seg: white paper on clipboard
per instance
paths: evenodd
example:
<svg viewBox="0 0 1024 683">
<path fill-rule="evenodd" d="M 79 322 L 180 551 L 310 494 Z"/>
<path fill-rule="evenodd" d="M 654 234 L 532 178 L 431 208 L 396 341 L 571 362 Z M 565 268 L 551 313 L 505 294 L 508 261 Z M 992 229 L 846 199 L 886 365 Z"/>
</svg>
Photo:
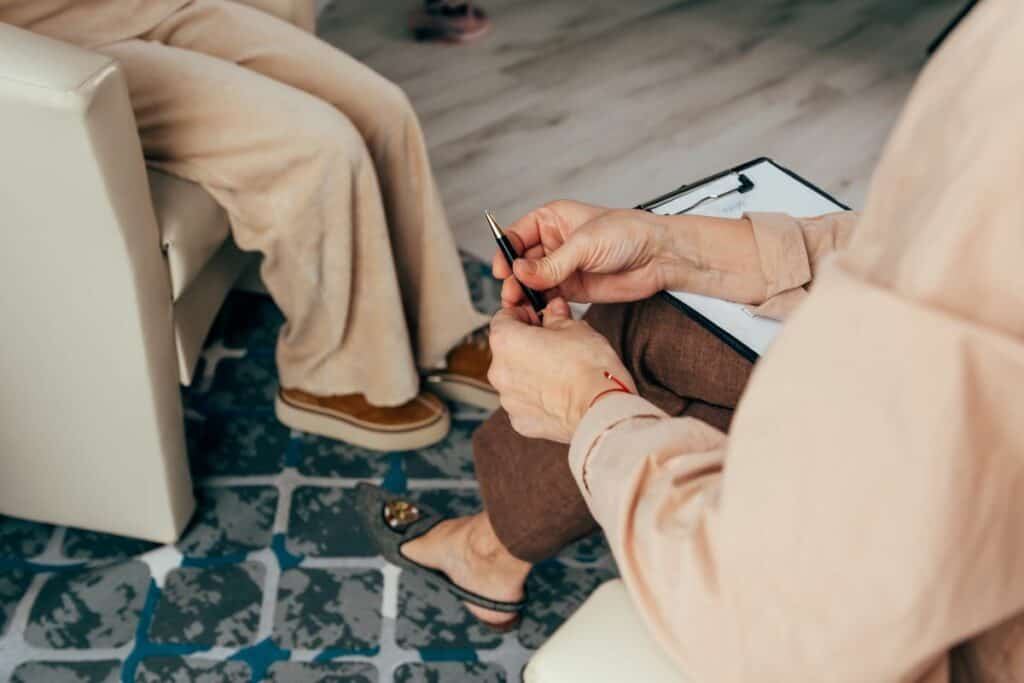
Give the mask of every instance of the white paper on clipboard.
<svg viewBox="0 0 1024 683">
<path fill-rule="evenodd" d="M 681 213 L 730 218 L 739 218 L 747 212 L 776 212 L 798 217 L 808 217 L 846 210 L 832 199 L 797 179 L 766 159 L 739 172 L 730 173 L 704 184 L 687 190 L 649 208 L 654 214 L 669 215 Z M 711 297 L 686 292 L 670 291 L 670 295 L 696 311 L 759 355 L 763 355 L 783 326 L 780 322 L 752 314 L 742 305 Z M 741 185 L 740 172 L 753 183 L 753 189 L 743 193 L 731 192 Z M 694 207 L 703 198 L 724 195 L 720 198 L 707 200 Z"/>
</svg>

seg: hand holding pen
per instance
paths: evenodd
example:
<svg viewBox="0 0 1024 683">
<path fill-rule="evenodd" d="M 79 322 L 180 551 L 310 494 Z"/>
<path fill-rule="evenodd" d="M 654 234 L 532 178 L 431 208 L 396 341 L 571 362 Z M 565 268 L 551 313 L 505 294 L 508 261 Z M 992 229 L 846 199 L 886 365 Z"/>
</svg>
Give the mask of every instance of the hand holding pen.
<svg viewBox="0 0 1024 683">
<path fill-rule="evenodd" d="M 514 266 L 510 267 L 504 251 L 497 251 L 492 264 L 494 276 L 504 281 L 501 294 L 503 307 L 521 306 L 528 303 L 536 307 L 535 299 L 523 291 L 524 285 L 532 291 L 541 306 L 559 296 L 570 302 L 627 301 L 640 300 L 658 291 L 657 273 L 653 263 L 654 251 L 660 240 L 653 237 L 665 227 L 655 224 L 661 218 L 642 211 L 615 209 L 564 200 L 551 203 L 530 212 L 513 223 L 503 232 L 514 254 Z"/>
<path fill-rule="evenodd" d="M 514 262 L 519 255 L 512 243 L 499 226 L 490 211 L 485 211 L 485 216 L 497 244 L 501 256 L 504 260 L 508 267 L 510 276 L 515 277 L 512 271 Z M 539 318 L 542 320 L 542 312 L 546 305 L 545 301 L 542 295 L 519 282 L 519 286 Z"/>
<path fill-rule="evenodd" d="M 550 259 L 572 231 L 609 209 L 569 201 L 559 201 L 544 206 L 527 213 L 503 230 L 499 227 L 490 212 L 486 213 L 487 221 L 499 246 L 492 260 L 493 276 L 502 280 L 501 301 L 503 309 L 527 305 L 540 317 L 540 312 L 550 299 L 562 295 L 566 300 L 585 301 L 568 296 L 562 285 L 569 284 L 554 280 L 548 267 Z"/>
<path fill-rule="evenodd" d="M 518 257 L 510 269 L 503 253 L 496 254 L 493 264 L 494 276 L 503 280 L 502 305 L 507 308 L 532 303 L 519 284 L 530 288 L 545 302 L 559 296 L 568 302 L 601 303 L 641 301 L 663 290 L 684 290 L 745 303 L 755 303 L 767 288 L 752 228 L 746 219 L 725 219 L 692 215 L 660 216 L 642 210 L 606 208 L 563 199 L 535 210 L 512 223 L 504 233 Z"/>
</svg>

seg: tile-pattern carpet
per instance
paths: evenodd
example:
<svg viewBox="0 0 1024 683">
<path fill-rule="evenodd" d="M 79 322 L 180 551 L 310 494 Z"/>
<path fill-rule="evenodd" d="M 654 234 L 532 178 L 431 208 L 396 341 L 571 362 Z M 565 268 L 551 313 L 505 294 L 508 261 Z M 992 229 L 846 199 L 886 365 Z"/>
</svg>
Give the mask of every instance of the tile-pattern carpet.
<svg viewBox="0 0 1024 683">
<path fill-rule="evenodd" d="M 537 567 L 528 583 L 531 602 L 517 631 L 498 635 L 475 622 L 453 596 L 376 558 L 352 511 L 352 486 L 366 479 L 409 494 L 451 514 L 469 513 L 480 506 L 472 464 L 470 436 L 484 416 L 465 406 L 453 406 L 454 427 L 442 444 L 416 452 L 381 454 L 287 430 L 273 417 L 272 398 L 277 386 L 272 347 L 282 318 L 268 297 L 234 293 L 214 327 L 193 387 L 183 392 L 191 464 L 199 503 L 196 515 L 177 545 L 164 546 L 82 530 L 0 517 L 0 680 L 18 683 L 134 683 L 165 682 L 380 683 L 517 681 L 529 656 L 598 584 L 615 574 L 612 559 L 599 535 L 576 543 L 556 559 Z M 482 264 L 466 257 L 464 263 L 477 306 L 494 310 L 498 289 Z"/>
</svg>

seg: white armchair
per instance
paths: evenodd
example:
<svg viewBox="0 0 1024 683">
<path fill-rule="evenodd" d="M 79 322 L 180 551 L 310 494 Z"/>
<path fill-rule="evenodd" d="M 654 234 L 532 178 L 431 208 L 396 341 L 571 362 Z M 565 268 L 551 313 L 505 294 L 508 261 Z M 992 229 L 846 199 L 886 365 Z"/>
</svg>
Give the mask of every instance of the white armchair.
<svg viewBox="0 0 1024 683">
<path fill-rule="evenodd" d="M 194 509 L 178 385 L 190 383 L 202 343 L 228 291 L 254 261 L 231 242 L 226 214 L 199 186 L 146 169 L 124 79 L 114 59 L 0 23 L 0 314 L 3 320 L 3 346 L 0 355 L 0 513 L 164 542 L 175 541 Z M 249 0 L 251 4 L 312 30 L 313 0 Z"/>
<path fill-rule="evenodd" d="M 537 652 L 525 668 L 524 683 L 620 683 L 627 681 L 650 683 L 689 683 L 689 679 L 683 675 L 650 634 L 633 604 L 622 580 L 613 580 L 601 585 L 576 612 Z"/>
</svg>

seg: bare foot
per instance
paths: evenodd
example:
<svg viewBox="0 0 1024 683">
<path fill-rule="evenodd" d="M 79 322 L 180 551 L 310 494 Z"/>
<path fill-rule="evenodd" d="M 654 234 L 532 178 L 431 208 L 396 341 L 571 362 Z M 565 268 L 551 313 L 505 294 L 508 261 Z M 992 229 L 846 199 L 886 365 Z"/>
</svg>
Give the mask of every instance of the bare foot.
<svg viewBox="0 0 1024 683">
<path fill-rule="evenodd" d="M 428 533 L 401 546 L 400 552 L 411 560 L 442 572 L 461 587 L 493 600 L 514 602 L 523 599 L 525 581 L 532 565 L 511 555 L 495 534 L 485 511 L 476 515 L 446 520 L 436 526 Z M 496 626 L 509 625 L 517 616 L 486 609 L 466 603 L 466 607 L 472 614 L 485 623 Z"/>
</svg>

